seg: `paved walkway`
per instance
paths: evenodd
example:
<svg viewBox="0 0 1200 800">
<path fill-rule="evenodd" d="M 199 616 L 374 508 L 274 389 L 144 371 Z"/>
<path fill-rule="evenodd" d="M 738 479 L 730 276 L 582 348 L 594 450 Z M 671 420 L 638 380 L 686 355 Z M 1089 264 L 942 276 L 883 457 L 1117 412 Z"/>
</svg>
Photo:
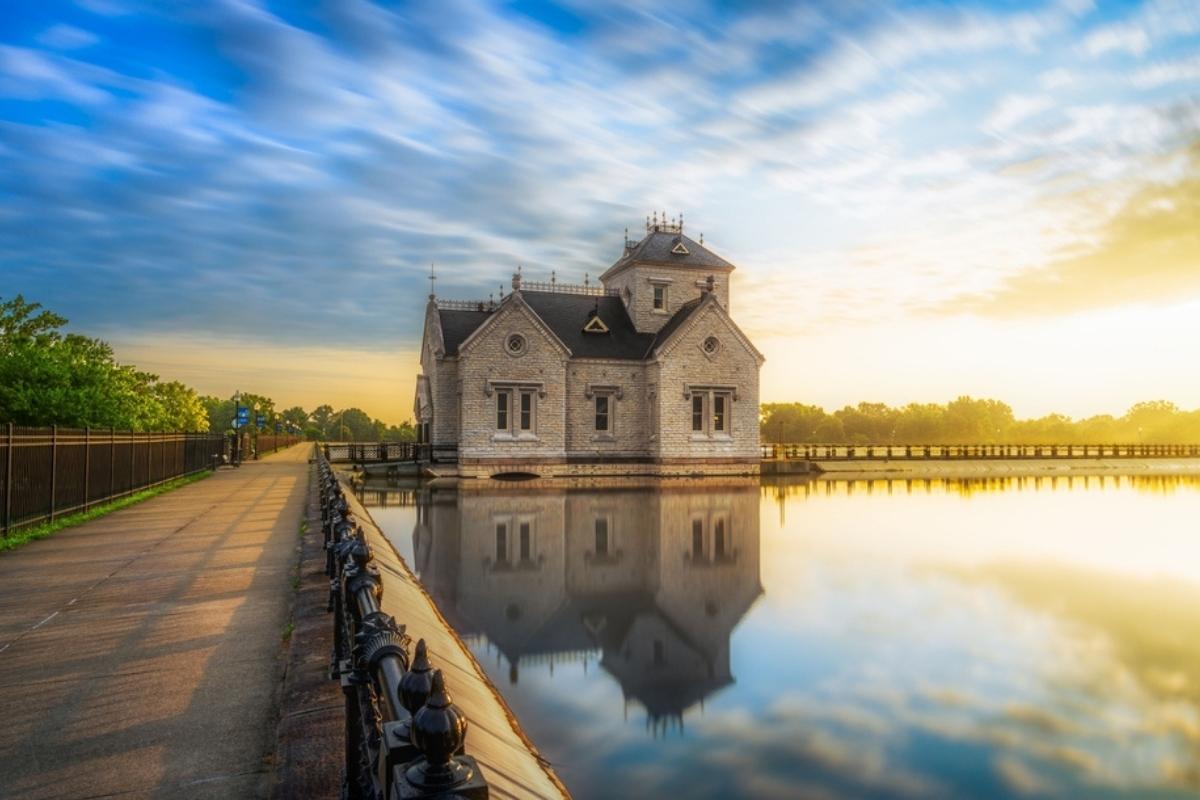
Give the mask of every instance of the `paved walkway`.
<svg viewBox="0 0 1200 800">
<path fill-rule="evenodd" d="M 206 479 L 0 556 L 0 797 L 43 798 L 159 797 L 182 798 L 234 798 L 264 796 L 268 790 L 283 662 L 281 638 L 294 596 L 292 581 L 297 561 L 298 529 L 306 507 L 309 445 L 298 446 L 237 469 L 223 469 Z"/>
</svg>

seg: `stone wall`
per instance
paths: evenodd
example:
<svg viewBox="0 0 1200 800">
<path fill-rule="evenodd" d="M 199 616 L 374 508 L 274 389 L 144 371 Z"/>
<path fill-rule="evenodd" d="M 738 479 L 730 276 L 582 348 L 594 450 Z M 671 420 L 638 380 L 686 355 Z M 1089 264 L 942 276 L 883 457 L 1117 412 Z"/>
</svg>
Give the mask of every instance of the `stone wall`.
<svg viewBox="0 0 1200 800">
<path fill-rule="evenodd" d="M 657 332 L 683 304 L 701 295 L 703 283 L 711 272 L 695 269 L 643 264 L 636 264 L 625 269 L 604 283 L 606 288 L 619 290 L 624 297 L 624 291 L 627 287 L 632 295 L 628 310 L 636 328 L 643 332 Z M 729 281 L 730 275 L 729 271 L 712 270 L 716 282 L 715 291 L 718 300 L 725 308 L 729 307 Z M 668 293 L 666 313 L 653 309 L 653 279 L 667 281 Z"/>
<path fill-rule="evenodd" d="M 697 312 L 699 316 L 676 334 L 667 353 L 660 355 L 658 369 L 660 457 L 667 460 L 675 458 L 720 458 L 759 459 L 759 364 L 757 355 L 742 342 L 724 315 L 711 306 Z M 737 398 L 731 403 L 729 436 L 698 435 L 693 433 L 691 423 L 691 400 L 684 394 L 688 386 L 702 384 L 737 386 Z M 715 336 L 720 346 L 715 354 L 708 354 L 701 347 L 708 336 Z"/>
<path fill-rule="evenodd" d="M 533 313 L 517 296 L 487 321 L 479 335 L 461 347 L 458 361 L 460 378 L 462 431 L 459 440 L 459 459 L 492 459 L 499 458 L 540 459 L 565 457 L 566 435 L 565 394 L 567 358 L 560 344 L 540 324 Z M 498 432 L 496 428 L 496 393 L 488 384 L 497 381 L 514 381 L 540 384 L 537 398 L 535 431 L 512 436 Z M 520 355 L 512 355 L 505 344 L 513 333 L 525 338 L 525 350 Z M 512 413 L 516 414 L 518 405 L 514 395 Z"/>
<path fill-rule="evenodd" d="M 568 365 L 566 420 L 568 454 L 577 456 L 596 455 L 636 457 L 650 457 L 648 415 L 645 387 L 646 365 L 641 362 L 613 360 L 573 360 Z M 610 394 L 610 430 L 606 433 L 595 431 L 595 398 L 587 396 L 589 385 L 595 387 L 617 387 L 620 395 Z"/>
</svg>

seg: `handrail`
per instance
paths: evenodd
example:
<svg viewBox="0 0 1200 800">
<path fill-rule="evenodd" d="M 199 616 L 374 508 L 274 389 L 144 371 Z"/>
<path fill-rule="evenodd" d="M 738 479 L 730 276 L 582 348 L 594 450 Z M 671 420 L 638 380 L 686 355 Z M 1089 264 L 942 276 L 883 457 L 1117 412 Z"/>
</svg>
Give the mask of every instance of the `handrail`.
<svg viewBox="0 0 1200 800">
<path fill-rule="evenodd" d="M 348 800 L 402 800 L 421 798 L 488 798 L 488 786 L 476 761 L 462 750 L 469 721 L 448 696 L 442 671 L 431 667 L 424 640 L 417 641 L 412 659 L 405 627 L 380 609 L 384 585 L 362 528 L 351 512 L 341 486 L 321 448 L 317 448 L 318 483 L 330 586 L 329 610 L 334 613 L 335 641 L 330 676 L 340 681 L 346 704 L 346 742 L 342 797 Z"/>
</svg>

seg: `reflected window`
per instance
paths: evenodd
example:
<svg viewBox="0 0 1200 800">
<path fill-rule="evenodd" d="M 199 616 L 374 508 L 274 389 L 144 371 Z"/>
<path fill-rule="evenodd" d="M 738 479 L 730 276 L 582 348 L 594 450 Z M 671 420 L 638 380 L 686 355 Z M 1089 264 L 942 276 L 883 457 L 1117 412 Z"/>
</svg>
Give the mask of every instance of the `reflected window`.
<svg viewBox="0 0 1200 800">
<path fill-rule="evenodd" d="M 714 558 L 724 558 L 727 554 L 725 519 L 719 519 L 715 521 L 714 530 Z"/>
<path fill-rule="evenodd" d="M 703 520 L 695 519 L 692 523 L 692 553 L 693 559 L 698 560 L 703 558 Z"/>
<path fill-rule="evenodd" d="M 531 557 L 531 536 L 530 523 L 526 522 L 522 522 L 519 526 L 519 539 L 520 557 L 522 561 L 528 561 Z"/>
<path fill-rule="evenodd" d="M 498 523 L 495 530 L 496 540 L 496 563 L 503 563 L 507 561 L 508 546 L 507 543 L 507 525 L 504 523 Z"/>
<path fill-rule="evenodd" d="M 595 543 L 595 554 L 599 556 L 607 555 L 609 551 L 609 537 L 608 522 L 607 518 L 597 518 L 594 523 Z"/>
</svg>

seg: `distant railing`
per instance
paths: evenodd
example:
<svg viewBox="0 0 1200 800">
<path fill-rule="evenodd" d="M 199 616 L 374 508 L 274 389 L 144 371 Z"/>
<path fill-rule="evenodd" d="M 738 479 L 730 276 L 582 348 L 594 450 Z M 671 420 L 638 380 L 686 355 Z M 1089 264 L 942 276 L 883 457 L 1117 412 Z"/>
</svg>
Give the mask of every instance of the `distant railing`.
<svg viewBox="0 0 1200 800">
<path fill-rule="evenodd" d="M 292 446 L 302 441 L 301 437 L 295 435 L 279 434 L 259 434 L 256 438 L 255 451 L 258 456 L 269 454 L 283 448 Z"/>
<path fill-rule="evenodd" d="M 457 460 L 457 446 L 410 442 L 389 442 L 365 443 L 328 443 L 323 446 L 325 458 L 333 463 L 354 463 L 358 464 L 396 462 L 452 462 Z"/>
<path fill-rule="evenodd" d="M 607 289 L 601 284 L 571 284 L 554 281 L 539 281 L 521 280 L 521 291 L 551 292 L 601 297 L 606 296 L 619 296 L 618 289 Z"/>
<path fill-rule="evenodd" d="M 380 608 L 384 584 L 361 525 L 355 519 L 339 482 L 322 453 L 318 458 L 318 488 L 330 586 L 329 610 L 334 612 L 334 646 L 330 674 L 339 681 L 344 695 L 346 730 L 341 798 L 348 800 L 400 800 L 422 798 L 449 800 L 486 800 L 489 788 L 476 760 L 463 753 L 469 720 L 451 700 L 442 671 L 432 667 L 423 639 L 417 642 L 410 659 L 407 629 Z"/>
<path fill-rule="evenodd" d="M 181 477 L 214 467 L 224 456 L 226 439 L 222 434 L 196 433 L 138 433 L 112 430 L 21 427 L 9 424 L 0 429 L 0 526 L 4 536 L 18 528 L 47 521 Z"/>
<path fill-rule="evenodd" d="M 1004 459 L 1063 459 L 1200 457 L 1200 444 L 1089 444 L 1059 445 L 877 445 L 765 443 L 760 446 L 763 460 L 797 460 L 820 461 L 849 460 L 945 460 L 960 459 L 981 460 Z"/>
<path fill-rule="evenodd" d="M 493 300 L 482 301 L 466 300 L 450 300 L 438 298 L 435 302 L 439 309 L 448 310 L 471 311 L 494 311 L 497 305 Z"/>
</svg>

